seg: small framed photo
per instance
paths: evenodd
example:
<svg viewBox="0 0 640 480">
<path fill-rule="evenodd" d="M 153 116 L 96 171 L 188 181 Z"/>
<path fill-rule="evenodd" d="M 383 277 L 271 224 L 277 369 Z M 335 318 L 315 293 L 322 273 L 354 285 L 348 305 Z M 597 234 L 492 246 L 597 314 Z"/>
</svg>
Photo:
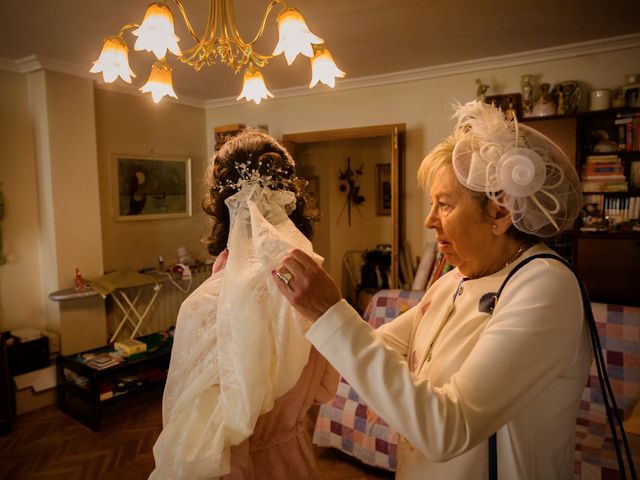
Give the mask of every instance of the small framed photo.
<svg viewBox="0 0 640 480">
<path fill-rule="evenodd" d="M 379 216 L 391 216 L 391 167 L 389 163 L 376 165 L 376 214 Z"/>
<path fill-rule="evenodd" d="M 215 147 L 215 151 L 217 151 L 223 146 L 225 142 L 232 138 L 247 127 L 243 124 L 231 124 L 222 126 L 214 127 Z"/>
<path fill-rule="evenodd" d="M 508 116 L 515 115 L 518 120 L 523 118 L 521 94 L 519 93 L 510 93 L 510 94 L 486 96 L 486 103 L 493 104 L 501 109 Z"/>
<path fill-rule="evenodd" d="M 116 221 L 128 221 L 162 219 L 185 217 L 191 216 L 191 160 L 187 158 L 157 157 L 152 157 L 128 155 L 114 155 L 115 170 L 114 193 L 115 213 Z"/>
</svg>

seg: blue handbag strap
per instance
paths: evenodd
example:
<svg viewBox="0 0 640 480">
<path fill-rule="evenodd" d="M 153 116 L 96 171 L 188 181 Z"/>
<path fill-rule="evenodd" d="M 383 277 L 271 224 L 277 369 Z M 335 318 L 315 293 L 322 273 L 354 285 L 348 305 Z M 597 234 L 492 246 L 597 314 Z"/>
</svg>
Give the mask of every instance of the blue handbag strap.
<svg viewBox="0 0 640 480">
<path fill-rule="evenodd" d="M 547 253 L 541 253 L 526 258 L 516 265 L 509 273 L 496 293 L 491 311 L 495 308 L 504 287 L 511 277 L 520 269 L 533 260 L 543 258 L 556 260 L 564 264 L 576 276 L 581 292 L 584 313 L 590 332 L 591 344 L 603 396 L 603 400 L 620 471 L 620 479 L 625 480 L 627 477 L 624 458 L 623 458 L 620 444 L 621 440 L 624 447 L 629 469 L 629 475 L 632 480 L 638 480 L 625 431 L 622 424 L 622 420 L 606 370 L 606 363 L 602 350 L 597 328 L 586 289 L 576 272 L 568 262 L 556 255 Z M 493 433 L 489 439 L 488 446 L 488 468 L 489 480 L 497 480 L 498 476 L 497 467 L 497 434 Z M 619 439 L 616 427 L 616 422 L 621 434 Z"/>
</svg>

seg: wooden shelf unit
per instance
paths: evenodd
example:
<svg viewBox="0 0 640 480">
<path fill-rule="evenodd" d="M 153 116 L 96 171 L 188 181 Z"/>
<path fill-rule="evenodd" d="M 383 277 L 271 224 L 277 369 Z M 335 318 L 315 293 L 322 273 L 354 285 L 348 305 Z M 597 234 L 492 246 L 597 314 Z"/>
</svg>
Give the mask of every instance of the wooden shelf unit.
<svg viewBox="0 0 640 480">
<path fill-rule="evenodd" d="M 640 232 L 632 229 L 632 222 L 620 223 L 610 230 L 598 232 L 584 232 L 580 230 L 581 222 L 580 217 L 572 231 L 548 243 L 572 263 L 583 280 L 586 286 L 592 301 L 630 305 L 640 305 L 640 287 L 637 278 L 640 273 Z M 605 110 L 558 116 L 525 118 L 524 123 L 546 135 L 558 144 L 567 154 L 574 163 L 579 175 L 588 156 L 609 155 L 618 155 L 624 167 L 624 173 L 629 184 L 628 192 L 600 192 L 607 198 L 626 199 L 632 197 L 640 197 L 640 187 L 631 185 L 631 162 L 640 162 L 640 151 L 634 150 L 599 153 L 593 151 L 593 133 L 596 129 L 605 131 L 611 140 L 618 142 L 618 128 L 614 123 L 615 119 L 625 116 L 640 115 L 640 108 L 617 108 Z M 596 194 L 596 192 L 585 192 L 584 195 Z"/>
</svg>

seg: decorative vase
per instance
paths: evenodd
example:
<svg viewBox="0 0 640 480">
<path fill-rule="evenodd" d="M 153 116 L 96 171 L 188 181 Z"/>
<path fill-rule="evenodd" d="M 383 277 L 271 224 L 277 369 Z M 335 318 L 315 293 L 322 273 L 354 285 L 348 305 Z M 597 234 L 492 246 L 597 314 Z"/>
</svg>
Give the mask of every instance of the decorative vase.
<svg viewBox="0 0 640 480">
<path fill-rule="evenodd" d="M 550 84 L 546 83 L 540 84 L 541 91 L 541 95 L 537 102 L 533 105 L 532 114 L 534 116 L 548 116 L 556 114 L 556 105 L 550 93 Z"/>
<path fill-rule="evenodd" d="M 593 111 L 600 110 L 604 110 L 609 108 L 610 104 L 611 91 L 608 89 L 596 89 L 590 91 L 590 110 Z"/>
<path fill-rule="evenodd" d="M 624 107 L 625 105 L 625 100 L 624 95 L 622 89 L 616 89 L 616 94 L 614 99 L 612 100 L 611 105 L 613 108 L 617 108 Z"/>
<path fill-rule="evenodd" d="M 523 115 L 526 117 L 531 116 L 533 107 L 533 100 L 532 96 L 533 90 L 533 76 L 528 74 L 521 76 L 521 82 L 522 104 Z"/>
</svg>

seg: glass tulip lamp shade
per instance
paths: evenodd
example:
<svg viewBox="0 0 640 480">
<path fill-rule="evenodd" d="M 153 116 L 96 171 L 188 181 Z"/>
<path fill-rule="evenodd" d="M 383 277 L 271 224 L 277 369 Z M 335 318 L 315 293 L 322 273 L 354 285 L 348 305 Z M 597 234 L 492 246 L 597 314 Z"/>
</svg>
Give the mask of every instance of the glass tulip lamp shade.
<svg viewBox="0 0 640 480">
<path fill-rule="evenodd" d="M 89 72 L 102 74 L 106 83 L 112 83 L 120 77 L 129 84 L 135 75 L 129 65 L 129 49 L 124 39 L 125 32 L 130 32 L 135 40 L 133 50 L 151 52 L 158 60 L 153 64 L 148 80 L 139 91 L 151 93 L 155 103 L 167 95 L 177 98 L 172 85 L 172 70 L 168 62 L 169 53 L 175 55 L 181 64 L 193 68 L 197 73 L 203 66 L 226 65 L 236 73 L 244 68 L 243 87 L 237 100 L 245 99 L 259 104 L 273 95 L 266 87 L 262 71 L 272 58 L 283 54 L 290 66 L 300 53 L 311 60 L 312 72 L 311 89 L 320 82 L 333 88 L 337 79 L 346 75 L 336 66 L 329 51 L 321 47 L 324 41 L 310 31 L 301 13 L 296 9 L 287 7 L 285 0 L 270 0 L 265 10 L 257 33 L 251 42 L 244 40 L 239 31 L 233 7 L 233 0 L 209 0 L 209 14 L 202 36 L 196 33 L 181 0 L 147 0 L 150 2 L 140 23 L 128 23 L 122 26 L 118 34 L 105 39 L 99 58 L 93 62 Z M 272 55 L 258 52 L 254 44 L 262 38 L 267 22 L 278 7 L 277 21 L 279 38 Z M 188 33 L 186 41 L 194 40 L 194 44 L 183 51 L 178 44 L 180 40 L 175 32 L 173 11 L 168 7 L 169 2 L 177 7 L 176 15 L 179 22 L 181 17 Z"/>
<path fill-rule="evenodd" d="M 166 95 L 170 96 L 177 99 L 178 98 L 173 89 L 172 82 L 171 67 L 163 60 L 154 63 L 148 81 L 140 89 L 141 92 L 146 93 L 151 93 L 154 102 L 157 103 Z"/>
<path fill-rule="evenodd" d="M 135 30 L 131 33 L 138 37 L 133 48 L 137 51 L 143 50 L 151 52 L 160 60 L 165 57 L 167 50 L 177 56 L 181 56 L 181 51 L 178 45 L 179 38 L 175 34 L 174 27 L 173 16 L 169 7 L 163 4 L 153 3 L 147 9 L 142 24 Z"/>
<path fill-rule="evenodd" d="M 243 89 L 241 93 L 236 99 L 246 98 L 246 102 L 253 101 L 257 104 L 260 104 L 261 100 L 269 97 L 273 97 L 273 95 L 266 87 L 262 73 L 256 67 L 251 66 L 245 70 L 244 75 Z"/>
<path fill-rule="evenodd" d="M 136 77 L 129 64 L 128 57 L 128 49 L 127 45 L 121 36 L 112 36 L 105 39 L 102 50 L 98 59 L 94 62 L 90 72 L 93 73 L 98 73 L 102 72 L 105 83 L 112 83 L 119 77 L 127 83 L 131 83 L 131 77 Z"/>
<path fill-rule="evenodd" d="M 319 82 L 323 83 L 333 89 L 335 85 L 335 78 L 341 78 L 345 76 L 345 72 L 342 71 L 336 66 L 332 56 L 328 50 L 324 48 L 320 48 L 316 47 L 316 51 L 314 56 L 311 61 L 312 73 L 312 78 L 309 87 L 312 88 Z"/>
<path fill-rule="evenodd" d="M 299 53 L 309 57 L 313 57 L 313 49 L 312 44 L 322 44 L 323 40 L 310 32 L 301 14 L 296 10 L 292 8 L 288 8 L 278 16 L 279 40 L 272 55 L 276 56 L 284 52 L 287 63 L 291 65 Z"/>
</svg>

